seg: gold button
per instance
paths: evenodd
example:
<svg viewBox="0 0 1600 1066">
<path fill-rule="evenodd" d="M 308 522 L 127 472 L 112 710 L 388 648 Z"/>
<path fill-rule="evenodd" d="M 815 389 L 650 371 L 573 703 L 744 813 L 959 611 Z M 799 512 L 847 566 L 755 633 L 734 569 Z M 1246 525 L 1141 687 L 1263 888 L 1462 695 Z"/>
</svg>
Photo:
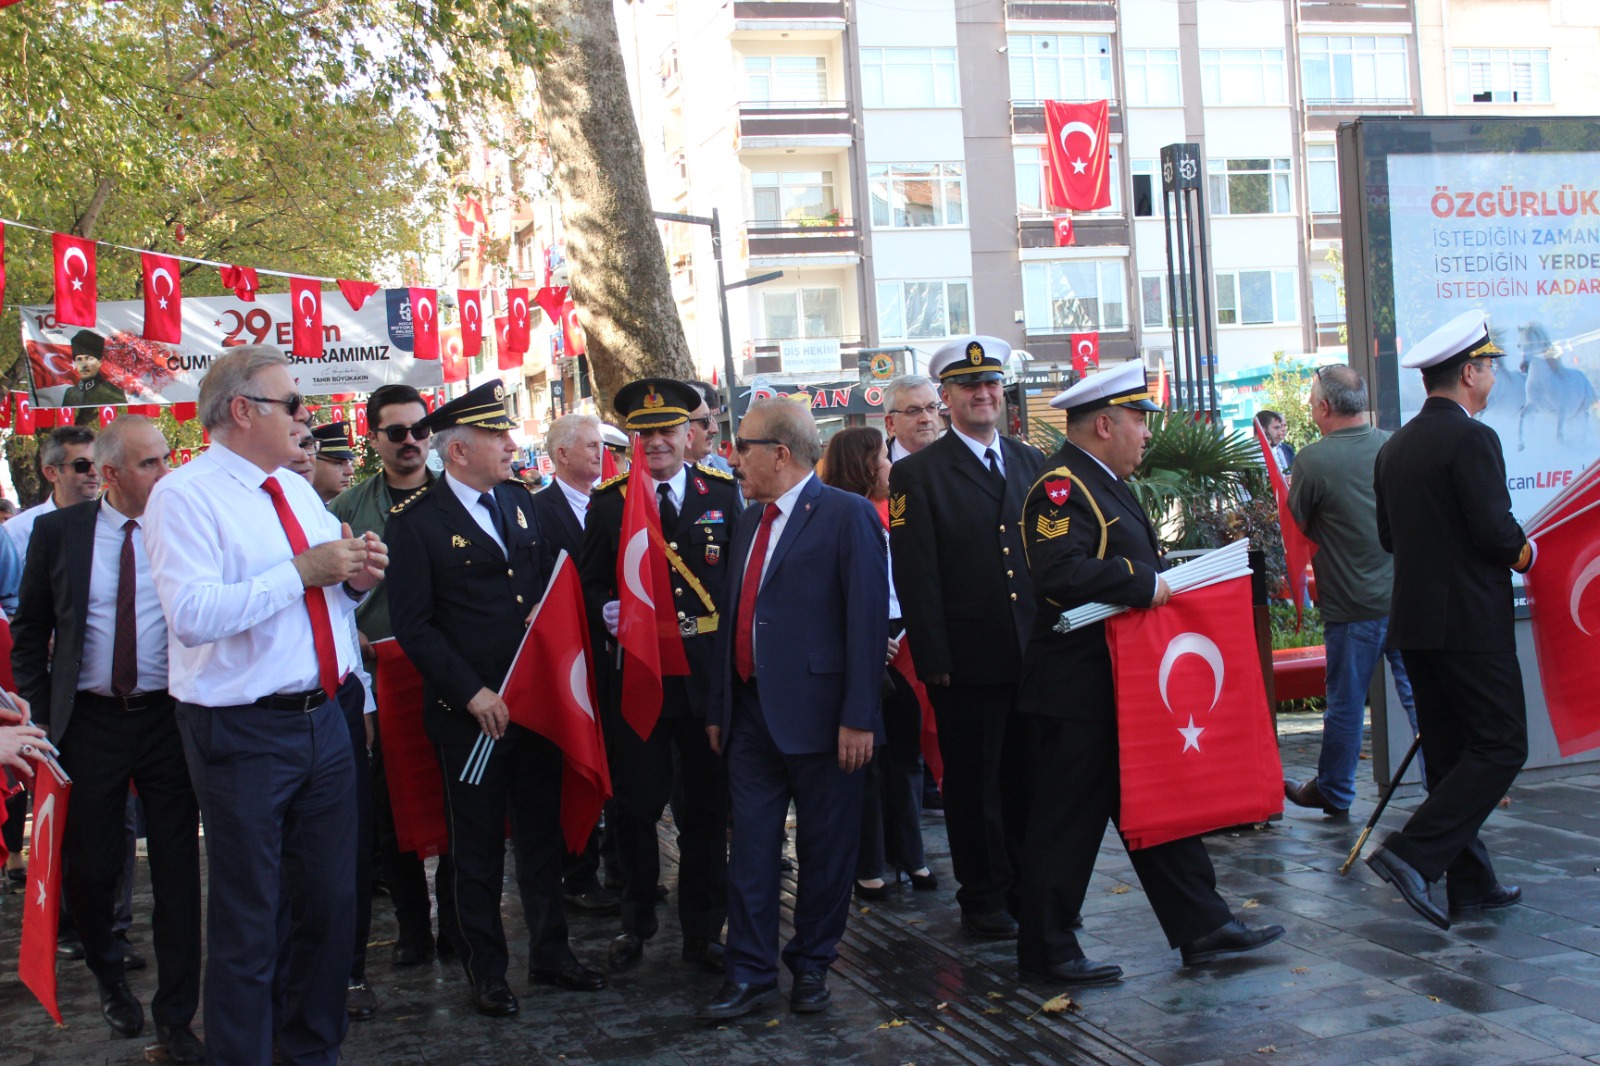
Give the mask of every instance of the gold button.
<svg viewBox="0 0 1600 1066">
<path fill-rule="evenodd" d="M 1018 598 L 1017 593 L 1014 592 L 1010 594 L 1010 599 L 1015 602 Z"/>
<path fill-rule="evenodd" d="M 669 542 L 669 548 L 675 551 L 679 548 L 676 542 Z"/>
</svg>

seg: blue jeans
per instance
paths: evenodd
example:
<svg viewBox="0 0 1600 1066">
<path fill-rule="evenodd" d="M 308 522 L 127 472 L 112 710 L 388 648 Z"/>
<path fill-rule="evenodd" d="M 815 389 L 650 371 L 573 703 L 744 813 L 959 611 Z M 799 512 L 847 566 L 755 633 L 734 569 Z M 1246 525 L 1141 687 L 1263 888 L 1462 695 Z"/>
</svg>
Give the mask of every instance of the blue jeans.
<svg viewBox="0 0 1600 1066">
<path fill-rule="evenodd" d="M 1387 657 L 1394 675 L 1396 689 L 1415 736 L 1417 725 L 1411 686 L 1398 650 L 1386 649 L 1387 618 L 1353 622 L 1331 622 L 1325 623 L 1326 705 L 1322 746 L 1318 764 L 1317 785 L 1328 807 L 1348 809 L 1355 796 L 1355 777 L 1360 755 L 1367 693 L 1380 656 Z"/>
</svg>

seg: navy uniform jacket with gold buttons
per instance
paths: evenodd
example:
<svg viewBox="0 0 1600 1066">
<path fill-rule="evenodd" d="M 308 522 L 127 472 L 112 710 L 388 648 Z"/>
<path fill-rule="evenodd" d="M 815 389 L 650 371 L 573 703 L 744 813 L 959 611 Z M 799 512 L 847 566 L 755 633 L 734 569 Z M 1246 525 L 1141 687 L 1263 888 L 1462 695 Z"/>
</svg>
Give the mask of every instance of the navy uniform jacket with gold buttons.
<svg viewBox="0 0 1600 1066">
<path fill-rule="evenodd" d="M 429 738 L 439 744 L 471 744 L 482 730 L 465 706 L 482 687 L 498 693 L 521 641 L 527 617 L 542 596 L 553 566 L 526 487 L 512 480 L 498 485 L 492 492 L 501 510 L 510 558 L 501 551 L 442 479 L 393 508 L 384 534 L 391 557 L 386 578 L 392 623 L 398 643 L 424 679 L 425 725 Z"/>
<path fill-rule="evenodd" d="M 662 714 L 666 717 L 705 716 L 717 627 L 731 623 L 731 605 L 723 603 L 730 565 L 729 546 L 741 505 L 732 475 L 701 464 L 687 464 L 684 498 L 676 524 L 662 531 L 669 545 L 712 602 L 709 609 L 695 587 L 669 560 L 668 571 L 674 599 L 674 609 L 686 634 L 683 643 L 691 674 L 686 678 L 666 678 Z M 601 614 L 604 603 L 618 599 L 616 577 L 625 490 L 629 491 L 631 474 L 624 474 L 598 486 L 590 499 L 580 570 L 591 623 L 604 632 Z M 620 684 L 598 686 L 611 694 L 620 694 Z M 656 483 L 641 470 L 641 478 L 652 492 Z M 615 670 L 615 655 L 607 656 L 608 668 Z"/>
<path fill-rule="evenodd" d="M 1091 602 L 1145 608 L 1153 601 L 1158 573 L 1164 565 L 1155 531 L 1133 493 L 1094 458 L 1069 442 L 1047 460 L 1026 499 L 1022 523 L 1028 563 L 1040 605 L 1025 657 L 1019 709 L 1025 713 L 1082 721 L 1114 721 L 1115 703 L 1111 662 L 1102 622 L 1063 634 L 1054 631 L 1062 611 Z"/>
</svg>

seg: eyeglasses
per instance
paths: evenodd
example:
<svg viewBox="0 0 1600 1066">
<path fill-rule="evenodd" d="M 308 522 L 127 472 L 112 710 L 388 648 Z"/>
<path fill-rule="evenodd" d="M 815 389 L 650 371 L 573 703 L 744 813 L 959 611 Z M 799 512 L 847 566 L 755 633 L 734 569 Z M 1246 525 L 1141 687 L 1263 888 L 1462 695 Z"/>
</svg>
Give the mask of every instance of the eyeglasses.
<svg viewBox="0 0 1600 1066">
<path fill-rule="evenodd" d="M 782 443 L 776 439 L 768 438 L 753 438 L 735 437 L 735 446 L 738 453 L 744 456 L 753 446 L 760 445 L 775 446 Z"/>
<path fill-rule="evenodd" d="M 89 458 L 78 458 L 73 460 L 55 465 L 59 468 L 69 468 L 76 473 L 80 475 L 86 475 L 92 472 L 94 468 L 93 461 Z"/>
<path fill-rule="evenodd" d="M 717 433 L 719 428 L 714 417 L 708 415 L 696 418 L 689 418 L 690 422 L 700 426 L 703 430 L 711 434 Z"/>
<path fill-rule="evenodd" d="M 935 416 L 941 411 L 942 405 L 936 402 L 918 407 L 909 407 L 901 409 L 890 409 L 888 413 L 911 417 L 926 416 L 931 417 Z"/>
<path fill-rule="evenodd" d="M 1493 360 L 1485 360 L 1481 361 L 1470 361 L 1467 365 L 1474 367 L 1480 370 L 1486 370 L 1492 375 L 1497 375 L 1497 363 Z"/>
<path fill-rule="evenodd" d="M 302 395 L 294 394 L 286 398 L 281 399 L 246 395 L 245 398 L 261 404 L 283 405 L 289 417 L 293 418 L 302 410 L 304 402 Z"/>
<path fill-rule="evenodd" d="M 417 423 L 410 426 L 394 425 L 374 428 L 374 433 L 384 435 L 390 443 L 397 444 L 403 443 L 409 435 L 412 440 L 419 442 L 427 440 L 431 434 L 431 429 L 421 423 Z"/>
<path fill-rule="evenodd" d="M 305 439 L 300 442 L 300 448 L 308 454 L 313 455 L 317 455 L 321 449 L 322 443 L 319 438 L 311 437 Z"/>
</svg>

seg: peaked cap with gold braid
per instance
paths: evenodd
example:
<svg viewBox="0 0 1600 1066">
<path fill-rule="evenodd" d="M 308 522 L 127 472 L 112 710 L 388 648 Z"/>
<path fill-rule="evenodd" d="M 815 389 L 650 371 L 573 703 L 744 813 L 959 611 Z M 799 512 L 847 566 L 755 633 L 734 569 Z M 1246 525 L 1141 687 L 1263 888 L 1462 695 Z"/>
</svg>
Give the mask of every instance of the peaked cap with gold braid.
<svg viewBox="0 0 1600 1066">
<path fill-rule="evenodd" d="M 646 378 L 631 382 L 618 389 L 614 399 L 614 408 L 624 420 L 624 429 L 630 432 L 645 429 L 668 428 L 686 423 L 691 412 L 704 401 L 694 388 L 678 380 L 661 378 Z"/>
<path fill-rule="evenodd" d="M 511 418 L 506 408 L 506 390 L 502 381 L 496 377 L 439 407 L 419 423 L 436 432 L 460 426 L 465 426 L 494 431 L 503 431 L 518 428 L 518 423 Z"/>
</svg>

